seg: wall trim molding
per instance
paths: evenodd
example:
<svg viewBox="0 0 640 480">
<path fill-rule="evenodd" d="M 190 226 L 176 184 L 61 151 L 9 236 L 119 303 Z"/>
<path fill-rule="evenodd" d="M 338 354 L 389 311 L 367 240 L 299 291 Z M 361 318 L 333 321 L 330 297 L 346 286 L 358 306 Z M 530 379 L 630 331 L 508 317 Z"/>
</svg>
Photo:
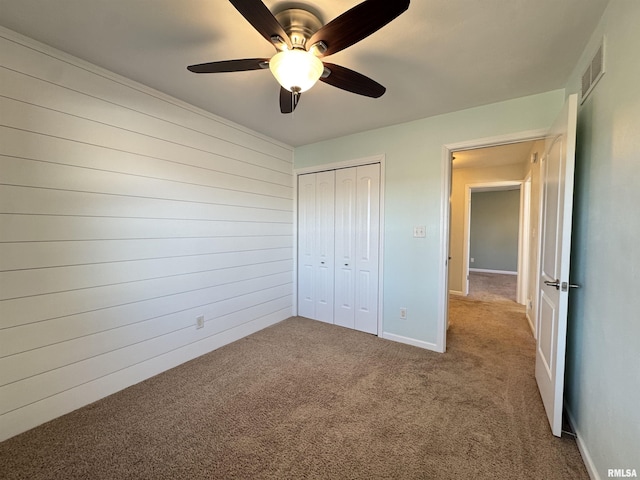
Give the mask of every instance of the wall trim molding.
<svg viewBox="0 0 640 480">
<path fill-rule="evenodd" d="M 372 156 L 366 157 L 317 165 L 308 167 L 294 168 L 293 173 L 296 177 L 299 175 L 329 171 L 372 164 L 379 163 L 383 165 L 385 157 L 384 153 Z"/>
<path fill-rule="evenodd" d="M 383 332 L 381 337 L 388 340 L 410 345 L 421 348 L 441 353 L 439 349 L 437 344 L 395 334 L 387 332 Z"/>
<path fill-rule="evenodd" d="M 469 272 L 484 273 L 502 274 L 507 275 L 517 275 L 518 271 L 511 271 L 501 270 L 487 269 L 469 268 Z"/>
<path fill-rule="evenodd" d="M 518 143 L 532 140 L 536 140 L 544 138 L 548 131 L 547 127 L 542 129 L 538 129 L 490 137 L 485 137 L 477 139 L 442 145 L 442 146 L 450 152 L 488 147 L 492 146 L 505 145 L 513 143 Z"/>
<path fill-rule="evenodd" d="M 533 322 L 529 313 L 529 311 L 528 311 L 524 313 L 534 338 L 535 340 L 535 327 Z"/>
<path fill-rule="evenodd" d="M 576 442 L 586 468 L 589 475 L 592 480 L 599 480 L 601 479 L 592 457 L 579 431 L 576 427 L 576 423 L 574 418 L 566 403 L 565 402 L 564 407 L 568 420 L 576 436 Z"/>
</svg>

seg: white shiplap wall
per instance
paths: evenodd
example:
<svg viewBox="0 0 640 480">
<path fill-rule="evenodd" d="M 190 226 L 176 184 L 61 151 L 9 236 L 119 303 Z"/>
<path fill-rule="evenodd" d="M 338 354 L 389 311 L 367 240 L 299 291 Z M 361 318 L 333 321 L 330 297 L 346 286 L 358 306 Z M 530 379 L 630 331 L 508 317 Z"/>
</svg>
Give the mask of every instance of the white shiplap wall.
<svg viewBox="0 0 640 480">
<path fill-rule="evenodd" d="M 0 441 L 128 386 L 292 315 L 293 228 L 292 148 L 201 111 L 155 91 L 0 28 Z M 205 315 L 205 328 L 196 329 L 196 316 Z"/>
</svg>

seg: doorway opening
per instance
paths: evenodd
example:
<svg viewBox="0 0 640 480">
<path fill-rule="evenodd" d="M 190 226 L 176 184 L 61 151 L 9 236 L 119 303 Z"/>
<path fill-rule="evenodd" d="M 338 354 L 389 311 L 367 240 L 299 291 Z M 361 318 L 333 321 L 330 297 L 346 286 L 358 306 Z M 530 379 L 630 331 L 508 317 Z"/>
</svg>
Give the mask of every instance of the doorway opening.
<svg viewBox="0 0 640 480">
<path fill-rule="evenodd" d="M 538 158 L 544 151 L 544 131 L 535 131 L 513 135 L 443 146 L 443 159 L 448 186 L 446 192 L 449 200 L 445 217 L 445 227 L 448 252 L 444 275 L 446 288 L 443 294 L 444 339 L 449 323 L 449 301 L 478 298 L 484 301 L 507 301 L 526 313 L 532 333 L 535 337 L 535 319 L 533 315 L 536 287 L 537 237 L 540 231 L 537 227 L 539 186 Z"/>
<path fill-rule="evenodd" d="M 463 250 L 462 295 L 475 299 L 489 301 L 509 301 L 523 304 L 520 286 L 526 287 L 526 279 L 522 274 L 522 266 L 528 257 L 527 252 L 521 248 L 521 238 L 529 235 L 523 228 L 523 219 L 530 212 L 524 212 L 522 181 L 500 181 L 465 185 L 465 199 L 463 215 Z M 519 163 L 500 168 L 504 170 L 512 170 L 516 167 L 516 177 Z M 455 186 L 458 171 L 454 170 L 453 174 Z M 480 171 L 474 170 L 472 175 Z M 488 167 L 477 167 L 484 169 Z"/>
</svg>

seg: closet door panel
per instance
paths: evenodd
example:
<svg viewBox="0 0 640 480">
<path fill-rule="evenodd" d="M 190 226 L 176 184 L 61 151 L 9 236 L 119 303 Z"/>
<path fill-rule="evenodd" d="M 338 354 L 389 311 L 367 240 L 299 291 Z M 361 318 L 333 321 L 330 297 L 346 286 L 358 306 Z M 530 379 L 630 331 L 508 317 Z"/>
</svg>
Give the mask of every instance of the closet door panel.
<svg viewBox="0 0 640 480">
<path fill-rule="evenodd" d="M 378 164 L 357 167 L 356 192 L 356 262 L 355 329 L 373 334 L 377 333 L 378 315 L 378 281 L 379 239 L 379 196 L 380 172 Z"/>
<path fill-rule="evenodd" d="M 298 183 L 298 315 L 310 318 L 315 318 L 314 272 L 315 252 L 315 227 L 316 217 L 315 213 L 316 203 L 316 178 L 315 174 L 299 176 Z"/>
<path fill-rule="evenodd" d="M 376 334 L 378 329 L 378 286 L 380 190 L 380 168 L 377 164 L 299 176 L 298 204 L 298 313 L 302 316 L 370 333 Z"/>
<path fill-rule="evenodd" d="M 334 318 L 334 244 L 335 230 L 334 226 L 335 184 L 335 171 L 316 173 L 316 202 L 315 211 L 316 215 L 315 236 L 315 276 L 314 280 L 315 292 L 315 314 L 312 318 L 333 324 Z"/>
<path fill-rule="evenodd" d="M 356 167 L 336 170 L 335 241 L 335 270 L 336 274 L 334 323 L 351 329 L 355 328 L 355 247 L 356 217 Z"/>
</svg>

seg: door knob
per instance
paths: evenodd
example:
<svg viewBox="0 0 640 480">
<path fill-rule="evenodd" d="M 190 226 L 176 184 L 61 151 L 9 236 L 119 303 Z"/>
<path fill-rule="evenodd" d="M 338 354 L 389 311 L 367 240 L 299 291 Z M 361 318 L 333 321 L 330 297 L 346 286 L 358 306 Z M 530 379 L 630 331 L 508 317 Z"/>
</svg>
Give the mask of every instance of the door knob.
<svg viewBox="0 0 640 480">
<path fill-rule="evenodd" d="M 560 283 L 559 279 L 557 279 L 553 281 L 546 281 L 545 279 L 544 283 L 545 285 L 555 287 L 558 291 L 560 287 Z"/>
</svg>

